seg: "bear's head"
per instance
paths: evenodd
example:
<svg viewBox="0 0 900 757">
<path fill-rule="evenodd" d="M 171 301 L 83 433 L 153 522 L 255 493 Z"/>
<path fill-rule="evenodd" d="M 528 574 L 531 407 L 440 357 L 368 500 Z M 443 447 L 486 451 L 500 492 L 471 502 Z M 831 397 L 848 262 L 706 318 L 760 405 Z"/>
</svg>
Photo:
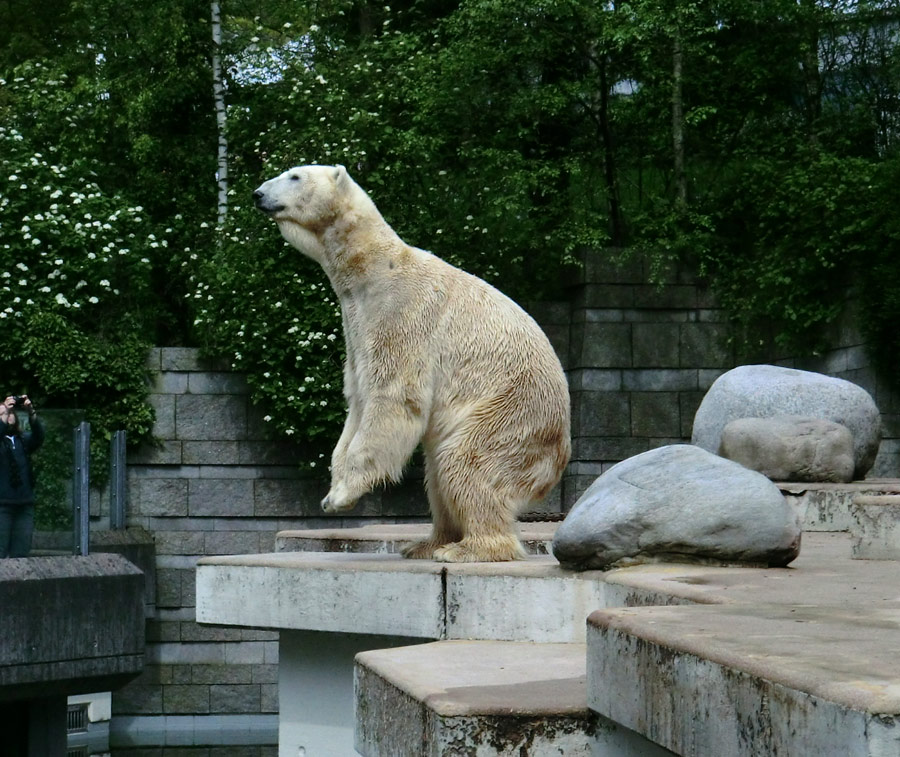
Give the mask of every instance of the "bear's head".
<svg viewBox="0 0 900 757">
<path fill-rule="evenodd" d="M 323 245 L 324 231 L 352 207 L 358 210 L 361 206 L 370 205 L 371 201 L 349 176 L 344 166 L 307 165 L 293 168 L 265 182 L 252 193 L 257 208 L 269 215 L 277 224 L 284 238 L 293 246 L 321 264 L 325 264 L 325 251 Z"/>
</svg>

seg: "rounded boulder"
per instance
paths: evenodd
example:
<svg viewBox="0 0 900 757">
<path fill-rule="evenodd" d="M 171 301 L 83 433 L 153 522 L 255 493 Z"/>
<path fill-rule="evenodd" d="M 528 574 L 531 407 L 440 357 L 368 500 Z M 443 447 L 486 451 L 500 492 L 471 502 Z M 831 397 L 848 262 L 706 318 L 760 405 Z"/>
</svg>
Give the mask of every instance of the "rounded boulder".
<svg viewBox="0 0 900 757">
<path fill-rule="evenodd" d="M 742 562 L 783 567 L 799 555 L 801 532 L 794 513 L 778 487 L 761 474 L 692 445 L 670 445 L 634 456 L 616 465 L 599 477 L 575 504 L 555 534 L 552 552 L 562 566 L 576 570 L 605 569 L 623 564 L 653 560 Z"/>
<path fill-rule="evenodd" d="M 716 454 L 720 447 L 723 430 L 730 422 L 742 418 L 766 418 L 785 415 L 824 419 L 846 427 L 853 437 L 854 479 L 863 479 L 874 463 L 881 440 L 881 416 L 873 399 L 863 388 L 851 382 L 817 373 L 768 365 L 747 365 L 730 370 L 716 380 L 705 395 L 695 415 L 691 443 Z"/>
</svg>

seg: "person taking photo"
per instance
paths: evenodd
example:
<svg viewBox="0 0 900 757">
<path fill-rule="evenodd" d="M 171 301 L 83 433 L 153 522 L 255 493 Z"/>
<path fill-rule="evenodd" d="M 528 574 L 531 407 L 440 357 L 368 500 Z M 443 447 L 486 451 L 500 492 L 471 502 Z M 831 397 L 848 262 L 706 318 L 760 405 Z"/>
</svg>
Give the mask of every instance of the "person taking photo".
<svg viewBox="0 0 900 757">
<path fill-rule="evenodd" d="M 30 399 L 24 395 L 7 397 L 0 406 L 0 558 L 28 556 L 32 546 L 35 512 L 34 479 L 30 457 L 42 445 L 44 438 L 44 428 Z M 30 423 L 30 431 L 23 432 L 19 417 L 27 413 Z"/>
</svg>

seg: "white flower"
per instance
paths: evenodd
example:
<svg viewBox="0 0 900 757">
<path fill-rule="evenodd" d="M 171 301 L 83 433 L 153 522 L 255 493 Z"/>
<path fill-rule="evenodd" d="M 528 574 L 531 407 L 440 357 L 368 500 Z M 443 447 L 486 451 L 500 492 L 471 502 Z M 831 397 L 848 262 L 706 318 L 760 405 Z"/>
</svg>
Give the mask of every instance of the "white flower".
<svg viewBox="0 0 900 757">
<path fill-rule="evenodd" d="M 100 301 L 99 300 L 96 296 L 91 296 L 88 301 L 92 304 L 96 304 Z"/>
<path fill-rule="evenodd" d="M 99 283 L 100 287 L 101 286 L 109 288 L 110 284 L 109 280 L 105 279 L 101 279 Z"/>
<path fill-rule="evenodd" d="M 60 305 L 69 306 L 70 304 L 66 298 L 62 293 L 58 293 L 55 298 L 56 302 Z"/>
</svg>

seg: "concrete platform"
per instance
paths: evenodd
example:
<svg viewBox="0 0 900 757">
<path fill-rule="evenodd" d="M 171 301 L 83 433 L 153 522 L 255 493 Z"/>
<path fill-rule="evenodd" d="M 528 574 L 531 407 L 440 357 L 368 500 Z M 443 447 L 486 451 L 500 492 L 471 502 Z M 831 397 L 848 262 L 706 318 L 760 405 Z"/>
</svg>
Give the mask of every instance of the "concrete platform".
<svg viewBox="0 0 900 757">
<path fill-rule="evenodd" d="M 805 533 L 801 556 L 790 568 L 761 570 L 671 565 L 643 566 L 611 572 L 605 580 L 622 588 L 620 599 L 631 605 L 671 605 L 605 609 L 591 614 L 588 624 L 589 705 L 602 715 L 679 755 L 735 754 L 828 757 L 900 755 L 900 563 L 852 560 L 850 535 L 839 533 Z M 695 606 L 676 606 L 673 600 Z"/>
<path fill-rule="evenodd" d="M 505 755 L 562 755 L 580 757 L 591 755 L 596 719 L 587 707 L 584 644 L 541 644 L 488 641 L 451 641 L 359 653 L 356 659 L 356 750 L 366 757 L 392 757 L 396 755 L 420 755 L 430 757 L 452 754 Z"/>
<path fill-rule="evenodd" d="M 457 565 L 405 560 L 396 555 L 397 545 L 427 532 L 427 527 L 373 527 L 323 534 L 279 535 L 280 549 L 319 542 L 325 553 L 296 552 L 204 558 L 197 569 L 197 616 L 199 622 L 280 629 L 281 691 L 280 755 L 294 757 L 299 747 L 352 755 L 354 722 L 363 755 L 420 753 L 382 750 L 391 738 L 407 738 L 401 728 L 424 729 L 435 743 L 454 734 L 493 740 L 503 749 L 481 748 L 478 755 L 512 754 L 518 713 L 492 710 L 481 689 L 494 686 L 501 701 L 505 663 L 470 665 L 452 646 L 511 642 L 509 649 L 576 648 L 587 640 L 588 694 L 583 694 L 596 719 L 568 735 L 592 740 L 592 757 L 660 757 L 664 755 L 755 755 L 900 757 L 900 661 L 900 564 L 890 560 L 852 559 L 851 508 L 854 497 L 885 496 L 897 482 L 805 486 L 792 494 L 816 524 L 804 534 L 800 557 L 787 568 L 754 568 L 664 563 L 647 564 L 606 572 L 573 573 L 562 569 L 551 556 L 534 555 L 521 562 Z M 553 665 L 523 653 L 515 668 L 524 679 L 506 689 L 508 703 L 556 679 Z M 347 710 L 354 695 L 348 680 L 355 655 L 365 662 L 357 721 Z M 429 679 L 420 687 L 418 664 L 400 664 L 418 654 Z M 454 642 L 412 647 L 433 652 L 405 652 L 411 643 L 435 640 Z M 308 713 L 320 710 L 335 716 L 325 724 Z M 531 757 L 560 753 L 531 747 L 524 751 Z M 445 698 L 470 710 L 453 716 Z M 556 524 L 542 524 L 549 542 Z M 570 679 L 570 695 L 582 696 Z"/>
<path fill-rule="evenodd" d="M 680 755 L 789 755 L 793 757 L 881 757 L 900 754 L 900 616 L 895 609 L 879 607 L 866 611 L 860 606 L 735 605 L 726 607 L 656 607 L 596 611 L 589 617 L 588 700 L 592 709 Z"/>
<path fill-rule="evenodd" d="M 871 496 L 861 495 L 854 499 L 851 509 L 852 524 L 850 529 L 853 540 L 853 559 L 878 560 L 900 560 L 900 495 Z"/>
</svg>

